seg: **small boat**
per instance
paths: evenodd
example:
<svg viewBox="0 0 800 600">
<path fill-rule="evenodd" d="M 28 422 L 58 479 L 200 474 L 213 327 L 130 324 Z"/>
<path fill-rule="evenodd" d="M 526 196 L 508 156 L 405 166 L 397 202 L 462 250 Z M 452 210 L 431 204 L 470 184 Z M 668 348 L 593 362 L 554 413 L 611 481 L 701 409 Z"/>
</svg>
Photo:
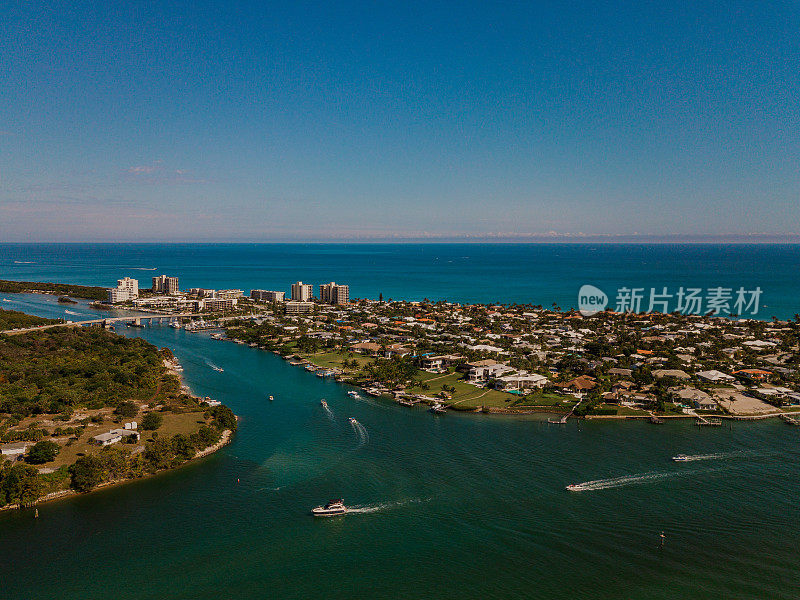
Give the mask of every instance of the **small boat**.
<svg viewBox="0 0 800 600">
<path fill-rule="evenodd" d="M 584 489 L 583 485 L 581 484 L 571 484 L 566 486 L 566 490 L 571 491 L 583 491 Z"/>
<path fill-rule="evenodd" d="M 312 510 L 312 515 L 316 517 L 329 517 L 342 515 L 346 514 L 347 510 L 342 499 L 333 499 L 323 506 L 319 506 L 313 509 Z"/>
<path fill-rule="evenodd" d="M 168 325 L 172 328 L 179 329 L 182 327 L 181 324 L 177 321 L 173 321 Z"/>
<path fill-rule="evenodd" d="M 690 460 L 689 456 L 682 454 L 680 454 L 673 457 L 672 458 L 673 461 L 678 462 L 685 462 Z"/>
<path fill-rule="evenodd" d="M 272 395 L 270 395 L 268 399 L 270 400 L 268 401 L 272 401 L 274 400 L 274 396 Z"/>
<path fill-rule="evenodd" d="M 327 409 L 328 407 L 327 402 L 325 400 L 321 400 L 320 403 L 322 407 Z"/>
<path fill-rule="evenodd" d="M 347 392 L 347 395 L 351 397 L 352 398 L 358 398 L 359 396 L 358 392 L 352 390 Z"/>
<path fill-rule="evenodd" d="M 435 403 L 430 407 L 429 411 L 435 414 L 444 414 L 446 411 L 446 407 L 443 405 L 439 403 Z"/>
<path fill-rule="evenodd" d="M 352 417 L 349 417 L 349 422 L 354 425 L 358 423 L 356 419 Z"/>
</svg>

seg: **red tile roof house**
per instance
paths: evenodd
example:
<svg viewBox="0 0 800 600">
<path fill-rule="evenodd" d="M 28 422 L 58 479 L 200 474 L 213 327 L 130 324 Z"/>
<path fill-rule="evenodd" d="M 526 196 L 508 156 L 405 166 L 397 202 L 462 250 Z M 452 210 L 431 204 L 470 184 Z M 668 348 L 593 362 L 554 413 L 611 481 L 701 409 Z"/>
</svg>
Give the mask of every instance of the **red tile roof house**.
<svg viewBox="0 0 800 600">
<path fill-rule="evenodd" d="M 769 371 L 757 369 L 742 369 L 737 371 L 734 371 L 734 375 L 739 374 L 743 374 L 748 376 L 754 379 L 762 380 L 767 379 L 773 375 L 773 373 Z"/>
</svg>

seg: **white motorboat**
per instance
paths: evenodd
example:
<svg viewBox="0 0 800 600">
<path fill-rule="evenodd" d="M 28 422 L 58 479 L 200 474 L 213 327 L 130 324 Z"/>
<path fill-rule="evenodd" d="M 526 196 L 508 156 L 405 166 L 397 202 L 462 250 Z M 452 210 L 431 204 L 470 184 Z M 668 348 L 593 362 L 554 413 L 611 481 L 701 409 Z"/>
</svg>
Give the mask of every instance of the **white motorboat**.
<svg viewBox="0 0 800 600">
<path fill-rule="evenodd" d="M 312 510 L 312 515 L 316 517 L 328 517 L 344 515 L 347 511 L 342 499 L 334 499 L 329 501 L 326 505 L 317 507 Z"/>
</svg>

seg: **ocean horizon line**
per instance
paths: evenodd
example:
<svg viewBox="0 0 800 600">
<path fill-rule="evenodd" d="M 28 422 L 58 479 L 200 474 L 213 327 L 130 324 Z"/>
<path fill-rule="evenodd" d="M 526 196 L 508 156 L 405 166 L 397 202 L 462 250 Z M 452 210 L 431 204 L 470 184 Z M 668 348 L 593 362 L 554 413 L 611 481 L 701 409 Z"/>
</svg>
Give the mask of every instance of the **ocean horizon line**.
<svg viewBox="0 0 800 600">
<path fill-rule="evenodd" d="M 70 245 L 146 245 L 150 246 L 165 245 L 201 246 L 216 245 L 326 245 L 464 245 L 675 245 L 690 246 L 713 245 L 800 245 L 800 235 L 791 235 L 782 239 L 778 236 L 765 239 L 753 236 L 749 237 L 713 238 L 670 238 L 661 236 L 616 238 L 566 237 L 545 239 L 513 238 L 358 238 L 251 240 L 243 239 L 222 239 L 201 241 L 191 240 L 91 240 L 37 241 L 0 241 L 0 246 L 47 246 Z"/>
</svg>

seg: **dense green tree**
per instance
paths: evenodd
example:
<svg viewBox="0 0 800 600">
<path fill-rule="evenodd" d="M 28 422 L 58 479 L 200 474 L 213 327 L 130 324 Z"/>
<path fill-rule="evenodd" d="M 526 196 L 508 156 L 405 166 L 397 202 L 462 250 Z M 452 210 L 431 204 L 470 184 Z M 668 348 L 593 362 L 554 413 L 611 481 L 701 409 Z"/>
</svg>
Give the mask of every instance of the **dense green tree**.
<svg viewBox="0 0 800 600">
<path fill-rule="evenodd" d="M 104 473 L 103 462 L 96 455 L 86 455 L 78 459 L 69 469 L 71 477 L 71 487 L 77 491 L 82 492 L 87 492 L 91 490 L 102 482 L 104 478 Z"/>
<path fill-rule="evenodd" d="M 147 412 L 143 417 L 141 421 L 141 428 L 145 430 L 156 430 L 162 425 L 163 421 L 163 416 L 156 412 Z"/>
<path fill-rule="evenodd" d="M 60 451 L 60 446 L 55 442 L 48 440 L 44 440 L 36 443 L 28 452 L 26 458 L 26 462 L 33 464 L 41 464 L 53 461 Z"/>
<path fill-rule="evenodd" d="M 131 401 L 123 401 L 115 408 L 114 413 L 123 417 L 130 418 L 134 417 L 138 414 L 139 410 L 139 406 L 135 403 Z"/>
<path fill-rule="evenodd" d="M 220 405 L 211 408 L 207 413 L 213 417 L 212 425 L 213 425 L 220 430 L 228 429 L 236 432 L 237 424 L 236 416 L 230 408 L 224 405 Z"/>
</svg>

